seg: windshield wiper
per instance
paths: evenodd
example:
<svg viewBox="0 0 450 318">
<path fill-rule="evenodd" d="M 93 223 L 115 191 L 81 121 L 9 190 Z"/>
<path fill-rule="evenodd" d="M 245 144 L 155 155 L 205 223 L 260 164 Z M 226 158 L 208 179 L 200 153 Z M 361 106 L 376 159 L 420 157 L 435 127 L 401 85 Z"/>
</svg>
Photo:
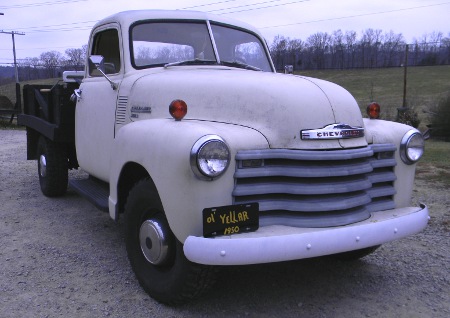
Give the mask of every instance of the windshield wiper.
<svg viewBox="0 0 450 318">
<path fill-rule="evenodd" d="M 259 68 L 251 65 L 235 61 L 232 62 L 228 61 L 221 61 L 221 65 L 234 67 L 257 71 L 261 71 L 263 70 Z"/>
<path fill-rule="evenodd" d="M 173 66 L 193 65 L 208 65 L 217 64 L 217 62 L 213 60 L 206 60 L 198 59 L 195 59 L 191 60 L 187 60 L 174 62 L 165 64 L 164 67 L 165 68 Z"/>
</svg>

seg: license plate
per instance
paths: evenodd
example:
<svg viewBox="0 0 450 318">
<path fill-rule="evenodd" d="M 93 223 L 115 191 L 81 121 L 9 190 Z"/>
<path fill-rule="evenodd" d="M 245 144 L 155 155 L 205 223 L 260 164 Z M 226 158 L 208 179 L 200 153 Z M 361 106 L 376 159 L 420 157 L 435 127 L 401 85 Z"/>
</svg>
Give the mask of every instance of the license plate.
<svg viewBox="0 0 450 318">
<path fill-rule="evenodd" d="M 209 237 L 221 235 L 228 235 L 246 232 L 256 231 L 259 226 L 259 203 L 250 203 L 248 204 L 234 205 L 209 208 L 205 208 L 203 211 L 203 233 L 204 237 Z"/>
</svg>

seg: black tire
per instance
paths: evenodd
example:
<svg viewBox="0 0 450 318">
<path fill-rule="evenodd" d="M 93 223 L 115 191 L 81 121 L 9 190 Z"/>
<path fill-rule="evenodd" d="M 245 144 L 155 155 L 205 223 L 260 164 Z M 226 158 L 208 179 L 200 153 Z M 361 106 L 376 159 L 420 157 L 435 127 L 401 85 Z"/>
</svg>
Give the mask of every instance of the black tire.
<svg viewBox="0 0 450 318">
<path fill-rule="evenodd" d="M 177 305 L 182 304 L 198 296 L 213 284 L 215 275 L 215 267 L 207 266 L 193 263 L 186 259 L 183 250 L 183 246 L 172 233 L 165 217 L 161 202 L 150 180 L 144 180 L 137 183 L 130 192 L 125 208 L 126 226 L 126 249 L 131 266 L 140 284 L 151 297 L 160 302 L 171 305 Z"/>
<path fill-rule="evenodd" d="M 38 140 L 37 155 L 38 172 L 41 190 L 44 195 L 50 197 L 55 197 L 64 195 L 67 191 L 68 179 L 68 161 L 64 145 L 53 142 L 42 136 Z"/>
<path fill-rule="evenodd" d="M 333 255 L 334 258 L 344 261 L 354 261 L 364 257 L 370 254 L 371 254 L 381 246 L 382 245 L 376 245 L 378 246 L 374 246 L 362 249 L 346 252 Z"/>
</svg>

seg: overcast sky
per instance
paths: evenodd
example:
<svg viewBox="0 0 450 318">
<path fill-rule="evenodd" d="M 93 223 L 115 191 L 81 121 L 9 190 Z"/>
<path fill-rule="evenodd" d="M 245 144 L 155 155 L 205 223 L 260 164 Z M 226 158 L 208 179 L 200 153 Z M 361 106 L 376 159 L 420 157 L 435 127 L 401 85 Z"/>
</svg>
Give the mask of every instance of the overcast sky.
<svg viewBox="0 0 450 318">
<path fill-rule="evenodd" d="M 450 37 L 450 1 L 438 0 L 298 0 L 149 0 L 0 0 L 0 23 L 0 31 L 8 32 L 17 31 L 26 35 L 15 34 L 17 58 L 38 57 L 43 52 L 56 50 L 63 53 L 68 48 L 79 48 L 88 42 L 89 30 L 99 20 L 109 15 L 120 11 L 142 9 L 186 9 L 213 12 L 244 21 L 259 28 L 270 44 L 276 35 L 305 40 L 311 35 L 318 32 L 331 33 L 336 30 L 349 31 L 356 31 L 359 37 L 363 31 L 369 28 L 380 29 L 385 32 L 392 31 L 403 34 L 407 42 L 412 42 L 414 38 L 419 38 L 434 31 L 441 31 L 446 37 Z M 2 33 L 0 37 L 0 65 L 11 64 L 13 60 L 11 35 Z"/>
</svg>

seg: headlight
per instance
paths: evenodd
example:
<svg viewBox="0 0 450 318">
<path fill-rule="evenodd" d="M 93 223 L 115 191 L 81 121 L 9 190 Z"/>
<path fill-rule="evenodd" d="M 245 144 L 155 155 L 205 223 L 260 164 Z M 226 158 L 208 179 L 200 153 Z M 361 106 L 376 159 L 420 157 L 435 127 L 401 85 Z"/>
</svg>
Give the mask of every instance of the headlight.
<svg viewBox="0 0 450 318">
<path fill-rule="evenodd" d="M 403 162 L 409 165 L 416 163 L 422 156 L 424 151 L 424 139 L 421 133 L 415 130 L 411 130 L 406 133 L 402 139 L 400 147 L 400 155 Z"/>
<path fill-rule="evenodd" d="M 211 179 L 218 177 L 226 171 L 230 161 L 230 152 L 228 146 L 222 138 L 216 135 L 206 135 L 199 139 L 192 147 L 190 155 L 190 161 L 193 172 L 199 177 L 205 179 Z"/>
</svg>

